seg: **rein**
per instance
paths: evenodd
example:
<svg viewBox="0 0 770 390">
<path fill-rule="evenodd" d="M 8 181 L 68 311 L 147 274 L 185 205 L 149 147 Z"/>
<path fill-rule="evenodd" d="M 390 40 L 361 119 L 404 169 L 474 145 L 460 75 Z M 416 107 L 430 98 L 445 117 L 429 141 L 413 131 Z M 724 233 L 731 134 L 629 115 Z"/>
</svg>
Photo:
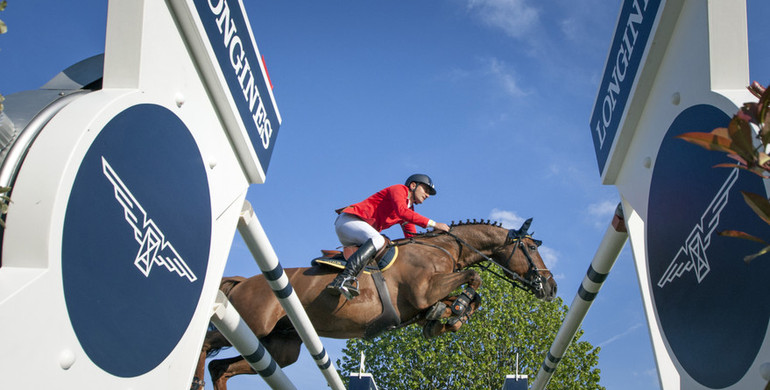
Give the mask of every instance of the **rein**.
<svg viewBox="0 0 770 390">
<path fill-rule="evenodd" d="M 441 234 L 446 234 L 455 239 L 459 247 L 459 253 L 457 259 L 447 250 L 437 245 L 419 241 L 412 237 L 405 241 L 399 242 L 392 242 L 388 245 L 395 246 L 400 246 L 410 244 L 416 244 L 428 246 L 441 250 L 453 261 L 453 268 L 457 269 L 458 260 L 462 253 L 463 247 L 467 247 L 482 257 L 483 259 L 496 265 L 507 275 L 501 275 L 490 268 L 489 265 L 476 265 L 479 267 L 490 272 L 495 276 L 522 290 L 535 292 L 541 290 L 547 278 L 539 272 L 544 270 L 536 267 L 529 252 L 523 248 L 524 244 L 522 238 L 530 237 L 525 228 L 520 230 L 509 229 L 506 241 L 499 247 L 492 251 L 511 244 L 515 244 L 507 260 L 508 263 L 515 253 L 518 247 L 522 245 L 522 250 L 529 264 L 527 275 L 533 277 L 529 278 L 525 278 L 508 269 L 502 264 L 494 260 L 454 234 L 450 232 L 432 232 L 424 234 L 423 237 L 435 237 Z"/>
<path fill-rule="evenodd" d="M 497 265 L 507 276 L 499 274 L 487 266 L 479 265 L 478 266 L 488 271 L 497 277 L 508 282 L 513 286 L 526 291 L 537 291 L 541 290 L 543 281 L 548 280 L 540 274 L 541 269 L 536 267 L 528 251 L 523 248 L 521 248 L 529 263 L 528 275 L 534 273 L 537 277 L 532 280 L 522 277 L 516 273 L 508 269 L 502 264 L 489 257 L 471 245 L 450 232 L 444 232 L 448 235 L 454 238 L 461 247 L 466 246 L 478 254 L 485 260 Z M 515 253 L 518 247 L 523 245 L 521 238 L 529 236 L 511 229 L 505 242 L 501 247 L 511 244 L 516 244 L 508 257 L 507 262 L 511 259 Z"/>
<path fill-rule="evenodd" d="M 415 237 L 411 237 L 407 240 L 402 242 L 398 242 L 392 241 L 388 246 L 401 246 L 409 244 L 417 244 L 432 247 L 440 250 L 444 252 L 453 262 L 453 269 L 457 269 L 457 264 L 458 262 L 452 254 L 444 248 L 437 245 L 415 240 Z M 433 237 L 437 236 L 439 234 L 429 233 L 424 236 Z M 431 234 L 430 236 L 427 235 Z"/>
</svg>

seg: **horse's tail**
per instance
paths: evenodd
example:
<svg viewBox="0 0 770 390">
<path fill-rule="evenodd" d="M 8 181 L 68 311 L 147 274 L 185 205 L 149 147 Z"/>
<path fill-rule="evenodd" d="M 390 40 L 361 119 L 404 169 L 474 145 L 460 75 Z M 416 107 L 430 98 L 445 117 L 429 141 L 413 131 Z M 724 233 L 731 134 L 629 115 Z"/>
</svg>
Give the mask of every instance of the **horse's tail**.
<svg viewBox="0 0 770 390">
<path fill-rule="evenodd" d="M 241 282 L 246 280 L 246 278 L 241 276 L 233 276 L 231 277 L 223 277 L 220 283 L 219 290 L 223 292 L 227 296 L 229 296 L 231 290 L 237 285 Z M 228 347 L 222 347 L 220 348 L 214 348 L 207 351 L 206 356 L 207 358 L 216 356 L 222 348 L 230 348 Z M 208 331 L 213 331 L 217 329 L 211 322 L 209 325 Z"/>
<path fill-rule="evenodd" d="M 240 276 L 234 276 L 230 277 L 223 277 L 220 283 L 219 290 L 223 292 L 227 296 L 229 296 L 231 290 L 238 284 L 246 280 L 247 278 Z"/>
</svg>

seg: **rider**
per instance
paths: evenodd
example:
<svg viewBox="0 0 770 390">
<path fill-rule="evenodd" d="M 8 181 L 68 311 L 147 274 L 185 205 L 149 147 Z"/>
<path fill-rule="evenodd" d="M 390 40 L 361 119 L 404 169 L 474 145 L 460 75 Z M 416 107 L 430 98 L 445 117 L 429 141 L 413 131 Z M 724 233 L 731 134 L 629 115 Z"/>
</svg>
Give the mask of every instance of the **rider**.
<svg viewBox="0 0 770 390">
<path fill-rule="evenodd" d="M 410 237 L 416 234 L 415 224 L 424 228 L 431 227 L 437 230 L 449 231 L 449 226 L 425 217 L 414 211 L 414 204 L 420 204 L 430 196 L 437 194 L 431 178 L 423 174 L 415 174 L 408 177 L 404 185 L 397 184 L 388 187 L 372 195 L 363 201 L 336 211 L 340 214 L 335 222 L 335 230 L 343 246 L 360 246 L 358 250 L 349 258 L 346 267 L 326 288 L 335 295 L 343 294 L 349 301 L 359 294 L 356 278 L 365 266 L 386 243 L 380 232 L 396 224 L 401 224 L 405 237 Z"/>
</svg>

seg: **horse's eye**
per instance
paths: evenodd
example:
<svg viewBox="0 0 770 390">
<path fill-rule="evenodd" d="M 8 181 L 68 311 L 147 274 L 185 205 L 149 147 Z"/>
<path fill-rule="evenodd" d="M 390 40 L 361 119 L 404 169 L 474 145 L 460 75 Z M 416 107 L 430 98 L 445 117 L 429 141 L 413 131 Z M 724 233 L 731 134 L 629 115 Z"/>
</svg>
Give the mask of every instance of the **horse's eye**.
<svg viewBox="0 0 770 390">
<path fill-rule="evenodd" d="M 535 251 L 537 250 L 537 246 L 533 245 L 530 245 L 529 248 L 530 251 Z"/>
</svg>

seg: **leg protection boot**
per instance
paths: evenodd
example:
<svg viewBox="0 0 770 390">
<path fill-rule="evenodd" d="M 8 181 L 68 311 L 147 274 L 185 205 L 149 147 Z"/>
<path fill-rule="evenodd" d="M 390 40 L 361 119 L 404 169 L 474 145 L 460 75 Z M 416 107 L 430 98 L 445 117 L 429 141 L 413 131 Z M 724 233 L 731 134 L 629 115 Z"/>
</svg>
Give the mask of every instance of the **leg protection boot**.
<svg viewBox="0 0 770 390">
<path fill-rule="evenodd" d="M 377 251 L 372 240 L 369 239 L 349 258 L 345 269 L 339 274 L 335 278 L 326 288 L 331 294 L 336 295 L 343 294 L 349 300 L 359 295 L 358 282 L 356 278 L 367 264 L 375 255 Z"/>
</svg>

